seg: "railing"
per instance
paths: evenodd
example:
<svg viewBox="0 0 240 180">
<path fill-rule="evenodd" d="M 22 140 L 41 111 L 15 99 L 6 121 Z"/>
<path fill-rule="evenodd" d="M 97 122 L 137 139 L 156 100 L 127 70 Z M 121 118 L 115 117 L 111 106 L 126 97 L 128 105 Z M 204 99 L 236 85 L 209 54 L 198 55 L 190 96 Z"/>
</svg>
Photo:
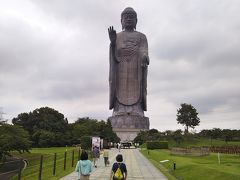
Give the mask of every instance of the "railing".
<svg viewBox="0 0 240 180">
<path fill-rule="evenodd" d="M 75 149 L 71 151 L 66 151 L 63 153 L 55 153 L 50 155 L 46 154 L 47 155 L 39 155 L 39 157 L 31 158 L 25 160 L 23 159 L 19 159 L 11 161 L 8 161 L 4 163 L 0 164 L 0 179 L 8 179 L 13 176 L 15 176 L 11 179 L 16 179 L 21 180 L 22 177 L 29 177 L 30 180 L 31 179 L 36 179 L 40 180 L 45 179 L 48 177 L 55 176 L 63 171 L 69 170 L 69 168 L 73 168 L 79 159 L 80 159 L 81 149 Z M 10 168 L 9 164 L 13 163 L 15 167 L 15 169 Z M 16 168 L 16 166 L 17 162 L 18 164 Z M 28 179 L 29 178 L 24 178 L 24 179 Z"/>
<path fill-rule="evenodd" d="M 218 153 L 233 154 L 240 154 L 240 146 L 211 146 L 210 149 L 211 152 Z"/>
<path fill-rule="evenodd" d="M 209 155 L 210 151 L 210 149 L 206 147 L 192 147 L 188 148 L 172 148 L 171 150 L 171 154 L 174 155 L 180 155 L 195 156 L 205 156 Z"/>
</svg>

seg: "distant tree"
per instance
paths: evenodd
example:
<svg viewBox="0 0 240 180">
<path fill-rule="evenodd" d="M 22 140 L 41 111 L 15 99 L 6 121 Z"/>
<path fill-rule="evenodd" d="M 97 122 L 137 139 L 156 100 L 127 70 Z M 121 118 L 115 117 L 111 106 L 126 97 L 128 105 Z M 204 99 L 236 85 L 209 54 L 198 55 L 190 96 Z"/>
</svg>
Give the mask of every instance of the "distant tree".
<svg viewBox="0 0 240 180">
<path fill-rule="evenodd" d="M 64 145 L 68 143 L 64 137 L 68 130 L 68 122 L 66 118 L 64 118 L 64 115 L 53 109 L 48 107 L 41 107 L 43 108 L 36 109 L 32 112 L 28 113 L 22 113 L 17 116 L 17 117 L 12 119 L 12 123 L 16 125 L 22 126 L 23 128 L 29 132 L 32 141 L 34 146 L 38 146 L 42 147 L 49 146 L 53 146 Z"/>
<path fill-rule="evenodd" d="M 173 132 L 173 139 L 179 146 L 181 142 L 184 141 L 183 135 L 183 131 L 180 129 L 179 129 Z"/>
<path fill-rule="evenodd" d="M 112 129 L 112 126 L 110 120 L 106 120 L 108 121 L 106 122 L 102 120 L 100 121 L 98 121 L 98 128 L 99 136 L 104 139 L 108 141 L 109 142 L 119 142 L 120 140 L 120 139 Z"/>
<path fill-rule="evenodd" d="M 10 151 L 17 151 L 21 153 L 24 151 L 28 151 L 31 147 L 31 141 L 29 140 L 29 136 L 27 131 L 25 131 L 22 127 L 15 125 L 4 124 L 0 125 L 0 160 L 6 159 L 5 158 L 5 157 L 10 155 Z"/>
<path fill-rule="evenodd" d="M 154 129 L 151 129 L 147 132 L 150 134 L 157 134 L 159 131 L 158 130 L 153 128 Z"/>
<path fill-rule="evenodd" d="M 50 131 L 42 130 L 37 130 L 32 136 L 32 138 L 36 145 L 40 147 L 47 147 L 56 146 L 56 143 L 55 143 L 57 140 L 55 135 L 56 134 Z"/>
<path fill-rule="evenodd" d="M 91 140 L 92 140 L 90 136 L 83 136 L 80 138 L 81 148 L 86 150 L 90 150 L 92 146 Z"/>
<path fill-rule="evenodd" d="M 181 106 L 177 111 L 177 119 L 178 123 L 185 125 L 185 132 L 188 133 L 189 131 L 189 127 L 194 129 L 196 125 L 197 126 L 198 126 L 200 122 L 200 120 L 198 116 L 197 110 L 190 104 L 183 103 L 185 104 L 181 104 Z"/>
<path fill-rule="evenodd" d="M 223 129 L 222 132 L 222 136 L 226 143 L 228 143 L 228 141 L 232 141 L 234 136 L 234 131 L 233 131 L 229 129 Z"/>
<path fill-rule="evenodd" d="M 140 131 L 137 135 L 134 140 L 135 143 L 139 143 L 140 145 L 144 143 L 148 140 L 148 132 L 146 131 Z"/>
<path fill-rule="evenodd" d="M 120 140 L 117 136 L 115 132 L 114 133 L 112 129 L 111 122 L 108 120 L 107 122 L 102 120 L 100 121 L 95 119 L 91 119 L 87 117 L 83 118 L 78 118 L 78 120 L 72 124 L 71 125 L 72 132 L 73 138 L 75 143 L 79 142 L 80 138 L 84 136 L 98 136 L 107 141 L 108 142 L 119 142 Z"/>
<path fill-rule="evenodd" d="M 158 130 L 156 129 L 150 129 L 148 132 L 148 136 L 147 140 L 151 141 L 158 140 L 159 140 L 161 135 L 160 134 Z"/>
<path fill-rule="evenodd" d="M 214 129 L 210 130 L 211 134 L 211 137 L 214 139 L 218 139 L 219 137 L 219 140 L 222 136 L 222 130 L 219 128 L 212 128 Z"/>
<path fill-rule="evenodd" d="M 93 133 L 96 133 L 97 129 L 97 122 L 96 120 L 92 120 L 89 119 L 85 120 L 80 120 L 82 121 L 77 120 L 74 124 L 73 122 L 72 128 L 72 132 L 74 137 L 79 138 L 83 136 L 92 136 Z"/>
<path fill-rule="evenodd" d="M 172 136 L 174 132 L 175 131 L 169 130 L 167 130 L 163 132 L 166 138 L 167 137 L 168 138 Z"/>
</svg>

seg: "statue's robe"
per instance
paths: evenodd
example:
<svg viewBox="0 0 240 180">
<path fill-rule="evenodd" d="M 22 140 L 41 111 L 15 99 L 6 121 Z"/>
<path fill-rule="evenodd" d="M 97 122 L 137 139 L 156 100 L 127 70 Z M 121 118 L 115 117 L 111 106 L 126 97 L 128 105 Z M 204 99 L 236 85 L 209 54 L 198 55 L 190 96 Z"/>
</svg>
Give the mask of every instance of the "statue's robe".
<svg viewBox="0 0 240 180">
<path fill-rule="evenodd" d="M 121 104 L 127 106 L 132 106 L 138 103 L 141 103 L 142 112 L 147 110 L 146 100 L 147 90 L 147 65 L 149 64 L 148 51 L 148 47 L 147 40 L 145 35 L 139 32 L 135 31 L 131 32 L 123 31 L 118 33 L 115 45 L 110 45 L 110 72 L 109 76 L 110 94 L 110 104 L 109 108 L 113 109 L 117 100 Z"/>
</svg>

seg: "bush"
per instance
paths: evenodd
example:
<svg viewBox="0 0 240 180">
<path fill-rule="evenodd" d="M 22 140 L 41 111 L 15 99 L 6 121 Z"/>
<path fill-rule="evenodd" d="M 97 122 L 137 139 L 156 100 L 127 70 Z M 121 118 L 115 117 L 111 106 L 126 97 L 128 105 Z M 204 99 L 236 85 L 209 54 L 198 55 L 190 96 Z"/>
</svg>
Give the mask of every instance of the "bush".
<svg viewBox="0 0 240 180">
<path fill-rule="evenodd" d="M 146 144 L 147 149 L 168 149 L 168 142 L 166 141 L 147 141 Z"/>
<path fill-rule="evenodd" d="M 81 148 L 86 150 L 90 150 L 92 146 L 92 144 L 91 140 L 92 140 L 90 136 L 83 136 L 80 138 Z"/>
</svg>

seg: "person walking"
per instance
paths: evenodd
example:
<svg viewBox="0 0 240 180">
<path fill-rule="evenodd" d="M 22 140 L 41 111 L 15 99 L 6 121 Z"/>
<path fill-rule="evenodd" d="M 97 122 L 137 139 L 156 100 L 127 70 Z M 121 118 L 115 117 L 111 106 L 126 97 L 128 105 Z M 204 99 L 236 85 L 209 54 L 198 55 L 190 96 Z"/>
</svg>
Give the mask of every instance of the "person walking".
<svg viewBox="0 0 240 180">
<path fill-rule="evenodd" d="M 100 156 L 100 152 L 97 146 L 94 146 L 93 149 L 92 153 L 93 155 L 93 159 L 94 167 L 97 168 L 97 163 L 98 159 Z"/>
<path fill-rule="evenodd" d="M 110 163 L 107 162 L 109 162 L 108 158 L 109 160 L 109 151 L 106 149 L 104 149 L 103 155 L 105 167 Z"/>
<path fill-rule="evenodd" d="M 85 151 L 84 150 L 81 154 L 80 159 L 77 163 L 75 170 L 78 174 L 78 180 L 89 180 L 90 176 L 90 174 L 92 171 L 92 164 L 90 160 L 88 160 L 88 153 Z"/>
<path fill-rule="evenodd" d="M 120 153 L 121 147 L 121 143 L 119 141 L 117 148 L 118 146 L 118 150 Z"/>
<path fill-rule="evenodd" d="M 116 157 L 116 161 L 112 166 L 111 174 L 110 176 L 110 180 L 126 180 L 127 178 L 127 168 L 125 163 L 123 163 L 123 156 L 120 154 L 119 153 Z"/>
</svg>

